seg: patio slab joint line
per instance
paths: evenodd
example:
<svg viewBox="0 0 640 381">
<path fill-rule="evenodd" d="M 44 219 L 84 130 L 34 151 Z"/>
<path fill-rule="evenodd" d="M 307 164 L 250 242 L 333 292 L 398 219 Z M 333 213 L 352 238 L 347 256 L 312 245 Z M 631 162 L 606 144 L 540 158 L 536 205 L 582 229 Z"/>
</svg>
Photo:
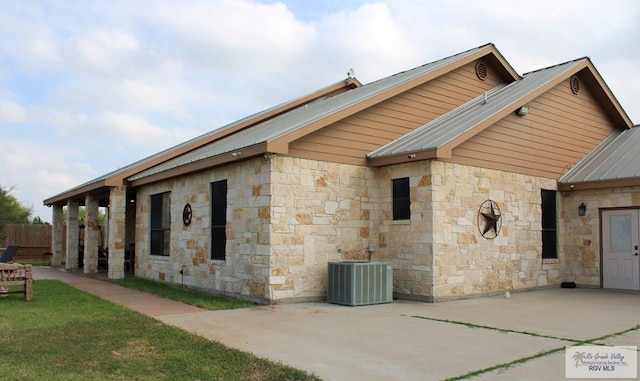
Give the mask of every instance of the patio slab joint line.
<svg viewBox="0 0 640 381">
<path fill-rule="evenodd" d="M 545 338 L 555 339 L 572 342 L 576 345 L 605 345 L 597 343 L 598 341 L 632 332 L 640 329 L 640 324 L 627 329 L 587 340 L 562 339 L 550 336 L 534 334 L 524 331 L 518 331 L 478 325 L 467 323 L 450 321 L 443 319 L 432 318 L 417 316 L 412 317 L 464 325 L 471 327 L 502 331 L 506 333 L 520 333 Z M 542 352 L 506 363 L 498 364 L 490 367 L 469 372 L 460 376 L 445 379 L 445 381 L 454 381 L 466 379 L 470 377 L 474 377 L 486 373 L 502 369 L 506 369 L 512 366 L 525 363 L 531 360 L 547 356 L 565 349 L 566 346 L 561 347 Z"/>
<path fill-rule="evenodd" d="M 414 315 L 413 318 L 435 321 L 460 325 L 466 326 L 470 328 L 475 328 L 486 329 L 506 333 L 515 333 L 528 335 L 536 337 L 553 339 L 558 340 L 572 342 L 576 342 L 581 341 L 575 339 L 559 337 L 541 334 L 534 333 L 532 332 L 515 330 L 495 327 L 482 325 L 471 323 L 459 321 L 444 319 L 422 316 Z M 637 325 L 634 329 L 638 329 Z"/>
<path fill-rule="evenodd" d="M 502 369 L 506 369 L 512 366 L 524 363 L 529 361 L 535 359 L 547 356 L 565 349 L 565 345 L 557 348 L 542 352 L 529 356 L 514 360 L 510 362 L 506 363 L 499 364 L 486 368 L 474 371 L 469 372 L 463 375 L 445 379 L 444 381 L 454 381 L 463 380 L 472 377 L 478 376 L 482 374 Z"/>
</svg>

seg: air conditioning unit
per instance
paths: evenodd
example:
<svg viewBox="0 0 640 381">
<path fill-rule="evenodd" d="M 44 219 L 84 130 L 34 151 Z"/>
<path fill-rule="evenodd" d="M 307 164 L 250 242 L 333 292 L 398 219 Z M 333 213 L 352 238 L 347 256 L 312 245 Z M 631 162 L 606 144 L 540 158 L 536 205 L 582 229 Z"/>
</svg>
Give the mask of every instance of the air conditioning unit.
<svg viewBox="0 0 640 381">
<path fill-rule="evenodd" d="M 393 284 L 393 275 L 392 264 L 388 262 L 348 262 L 328 262 L 328 269 L 327 296 L 327 302 L 332 303 L 353 306 L 387 303 L 392 302 Z"/>
</svg>

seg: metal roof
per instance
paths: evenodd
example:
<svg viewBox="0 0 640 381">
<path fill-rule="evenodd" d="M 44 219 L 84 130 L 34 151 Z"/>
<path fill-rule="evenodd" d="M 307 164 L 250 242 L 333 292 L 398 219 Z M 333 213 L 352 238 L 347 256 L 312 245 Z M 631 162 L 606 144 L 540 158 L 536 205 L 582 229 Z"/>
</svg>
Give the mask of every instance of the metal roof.
<svg viewBox="0 0 640 381">
<path fill-rule="evenodd" d="M 591 152 L 560 178 L 558 182 L 562 184 L 571 184 L 575 183 L 605 181 L 640 178 L 640 125 L 637 125 L 632 128 L 614 132 Z"/>
<path fill-rule="evenodd" d="M 238 151 L 262 143 L 268 143 L 322 119 L 351 107 L 397 87 L 477 53 L 494 45 L 488 44 L 476 48 L 384 78 L 379 80 L 331 97 L 319 99 L 299 107 L 279 116 L 228 136 L 129 177 L 128 180 L 134 181 L 175 168 L 209 158 Z"/>
<path fill-rule="evenodd" d="M 561 76 L 567 72 L 584 63 L 587 57 L 526 74 L 522 80 L 494 88 L 466 103 L 389 143 L 369 153 L 367 157 L 372 159 L 430 150 L 434 150 L 440 148 L 499 113 L 506 110 L 514 111 L 523 104 L 522 99 L 536 90 Z"/>
<path fill-rule="evenodd" d="M 350 84 L 361 85 L 356 79 L 347 79 L 347 81 L 341 81 L 303 96 L 256 113 L 186 141 L 166 149 L 128 165 L 105 174 L 65 191 L 45 200 L 45 204 L 55 199 L 89 189 L 100 188 L 107 181 L 116 177 L 124 175 L 138 167 L 144 166 L 172 153 L 178 152 L 200 142 L 204 142 L 213 139 L 217 136 L 241 127 L 245 124 L 250 124 L 254 121 L 267 118 L 272 115 L 277 113 L 283 109 L 287 109 L 298 103 L 302 102 L 307 98 L 331 91 L 337 86 L 349 86 Z"/>
</svg>

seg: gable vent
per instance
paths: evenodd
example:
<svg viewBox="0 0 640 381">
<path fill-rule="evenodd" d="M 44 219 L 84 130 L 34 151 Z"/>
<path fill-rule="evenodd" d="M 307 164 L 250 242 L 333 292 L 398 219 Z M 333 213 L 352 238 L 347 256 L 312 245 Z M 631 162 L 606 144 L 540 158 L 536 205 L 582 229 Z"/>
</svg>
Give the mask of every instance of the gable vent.
<svg viewBox="0 0 640 381">
<path fill-rule="evenodd" d="M 475 69 L 477 77 L 481 80 L 485 80 L 485 79 L 487 75 L 487 68 L 484 62 L 480 61 L 479 60 L 476 64 Z"/>
<path fill-rule="evenodd" d="M 580 89 L 580 83 L 578 77 L 575 75 L 571 77 L 570 82 L 570 86 L 573 93 L 577 95 Z"/>
</svg>

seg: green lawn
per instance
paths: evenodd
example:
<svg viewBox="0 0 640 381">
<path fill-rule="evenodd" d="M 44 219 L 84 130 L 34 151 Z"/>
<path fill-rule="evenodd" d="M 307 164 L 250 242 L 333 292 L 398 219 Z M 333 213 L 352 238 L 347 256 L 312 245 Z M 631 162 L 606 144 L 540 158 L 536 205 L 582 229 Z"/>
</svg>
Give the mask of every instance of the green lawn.
<svg viewBox="0 0 640 381">
<path fill-rule="evenodd" d="M 167 325 L 148 317 L 73 288 L 61 282 L 52 280 L 37 280 L 35 284 L 34 300 L 26 303 L 20 294 L 11 294 L 0 299 L 0 380 L 45 380 L 49 381 L 92 380 L 297 380 L 319 380 L 308 373 L 268 361 L 205 339 Z"/>
<path fill-rule="evenodd" d="M 47 260 L 19 260 L 14 262 L 24 264 L 30 264 L 33 266 L 50 266 L 51 262 Z"/>
<path fill-rule="evenodd" d="M 253 303 L 234 299 L 222 296 L 164 283 L 138 278 L 128 278 L 124 279 L 110 279 L 109 282 L 122 286 L 142 291 L 166 298 L 178 301 L 208 310 L 217 310 L 243 308 L 255 306 Z"/>
</svg>

